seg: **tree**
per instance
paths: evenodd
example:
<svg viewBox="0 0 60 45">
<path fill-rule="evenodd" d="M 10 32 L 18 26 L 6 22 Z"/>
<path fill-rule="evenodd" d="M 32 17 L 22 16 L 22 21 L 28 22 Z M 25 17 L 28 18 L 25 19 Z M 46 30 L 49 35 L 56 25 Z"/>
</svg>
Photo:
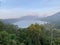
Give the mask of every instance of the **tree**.
<svg viewBox="0 0 60 45">
<path fill-rule="evenodd" d="M 30 38 L 31 38 L 34 45 L 40 45 L 44 42 L 41 43 L 41 41 L 44 41 L 40 39 L 43 39 L 44 33 L 44 26 L 42 25 L 37 24 L 33 24 L 31 25 L 27 28 L 31 31 L 30 34 Z"/>
</svg>

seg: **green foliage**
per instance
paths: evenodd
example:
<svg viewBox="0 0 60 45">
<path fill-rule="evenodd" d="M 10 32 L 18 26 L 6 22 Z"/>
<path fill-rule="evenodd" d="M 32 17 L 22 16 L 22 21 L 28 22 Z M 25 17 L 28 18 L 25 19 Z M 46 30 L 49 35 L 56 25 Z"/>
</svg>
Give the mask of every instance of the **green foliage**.
<svg viewBox="0 0 60 45">
<path fill-rule="evenodd" d="M 5 24 L 2 22 L 0 22 L 0 45 L 50 45 L 51 41 L 51 31 L 49 27 L 47 31 L 47 29 L 46 25 L 32 24 L 27 28 L 18 28 L 17 26 L 10 24 Z M 59 44 L 60 45 L 60 28 L 59 30 L 57 29 L 53 31 L 53 37 L 55 38 L 53 38 L 55 45 Z"/>
</svg>

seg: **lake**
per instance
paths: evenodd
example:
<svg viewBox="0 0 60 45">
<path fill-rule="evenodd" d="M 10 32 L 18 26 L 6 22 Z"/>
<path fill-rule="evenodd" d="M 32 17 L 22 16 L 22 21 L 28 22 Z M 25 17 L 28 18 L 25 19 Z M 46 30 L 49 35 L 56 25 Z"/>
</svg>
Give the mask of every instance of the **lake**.
<svg viewBox="0 0 60 45">
<path fill-rule="evenodd" d="M 40 21 L 33 21 L 29 20 L 31 21 L 19 21 L 15 23 L 14 24 L 14 25 L 18 25 L 18 27 L 23 28 L 25 28 L 31 25 L 32 24 L 38 23 L 39 24 L 46 24 L 48 22 Z"/>
</svg>

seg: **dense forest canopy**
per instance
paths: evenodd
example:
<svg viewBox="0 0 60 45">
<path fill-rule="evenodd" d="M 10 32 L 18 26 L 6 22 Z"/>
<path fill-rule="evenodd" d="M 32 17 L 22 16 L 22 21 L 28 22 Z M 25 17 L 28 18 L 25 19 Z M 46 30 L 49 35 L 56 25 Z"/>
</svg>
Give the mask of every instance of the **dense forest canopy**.
<svg viewBox="0 0 60 45">
<path fill-rule="evenodd" d="M 51 44 L 60 45 L 60 30 L 58 29 L 54 29 L 52 28 L 51 30 L 50 26 L 48 29 L 47 25 L 43 25 L 35 24 L 31 24 L 29 27 L 25 28 L 18 28 L 18 26 L 11 24 L 4 24 L 4 23 L 0 21 L 0 45 L 50 45 Z M 51 32 L 53 35 L 53 37 L 51 37 Z M 53 29 L 53 33 L 52 31 Z"/>
</svg>

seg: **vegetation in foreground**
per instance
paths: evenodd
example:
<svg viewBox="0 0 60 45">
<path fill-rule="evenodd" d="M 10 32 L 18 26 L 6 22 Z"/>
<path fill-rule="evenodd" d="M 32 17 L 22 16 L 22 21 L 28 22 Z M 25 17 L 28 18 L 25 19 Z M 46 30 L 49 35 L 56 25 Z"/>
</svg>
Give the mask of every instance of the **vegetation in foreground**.
<svg viewBox="0 0 60 45">
<path fill-rule="evenodd" d="M 60 30 L 51 28 L 52 27 L 47 27 L 46 25 L 32 24 L 28 27 L 26 28 L 18 28 L 17 26 L 10 24 L 5 24 L 2 22 L 0 22 L 0 45 L 52 45 L 50 44 L 55 45 L 53 44 L 58 45 L 60 45 Z M 53 30 L 53 31 L 52 32 L 52 30 Z M 52 34 L 54 35 L 51 35 Z M 52 38 L 52 36 L 53 36 L 53 37 Z"/>
</svg>

